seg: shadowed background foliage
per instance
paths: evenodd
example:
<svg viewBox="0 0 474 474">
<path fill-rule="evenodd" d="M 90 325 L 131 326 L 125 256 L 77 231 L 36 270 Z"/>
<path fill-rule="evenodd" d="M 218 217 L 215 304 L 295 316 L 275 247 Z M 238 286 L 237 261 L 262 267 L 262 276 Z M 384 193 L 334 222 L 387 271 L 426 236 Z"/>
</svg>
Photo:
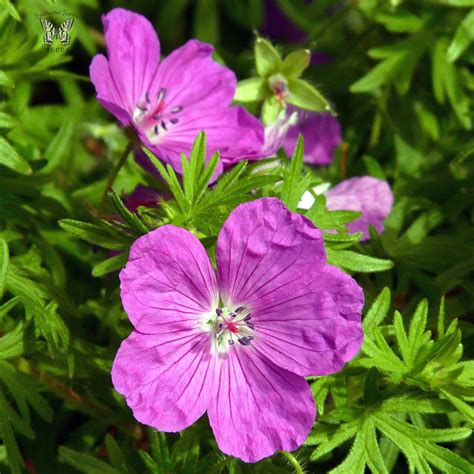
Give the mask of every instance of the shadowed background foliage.
<svg viewBox="0 0 474 474">
<path fill-rule="evenodd" d="M 473 327 L 470 319 L 474 306 L 473 182 L 474 6 L 473 0 L 177 0 L 112 2 L 91 0 L 62 1 L 0 0 L 0 444 L 0 472 L 61 473 L 335 472 L 340 473 L 429 472 L 472 473 L 472 452 L 468 439 L 473 419 Z M 367 301 L 364 315 L 365 341 L 361 355 L 337 375 L 310 379 L 320 415 L 305 446 L 292 455 L 281 453 L 252 466 L 221 454 L 205 418 L 181 434 L 159 434 L 135 422 L 128 408 L 111 386 L 110 367 L 118 346 L 131 330 L 120 303 L 117 272 L 123 265 L 130 243 L 145 230 L 167 222 L 163 207 L 140 208 L 136 217 L 128 215 L 121 201 L 139 184 L 160 188 L 182 225 L 199 232 L 211 254 L 221 222 L 237 203 L 252 199 L 252 189 L 259 195 L 278 195 L 288 204 L 292 199 L 290 184 L 307 175 L 335 183 L 348 176 L 370 175 L 390 181 L 396 202 L 382 235 L 373 234 L 369 243 L 327 241 L 332 262 L 351 272 L 363 287 Z M 210 201 L 221 205 L 216 220 L 192 202 L 186 210 L 175 204 L 176 189 L 146 174 L 130 159 L 118 173 L 105 215 L 98 216 L 97 209 L 113 166 L 128 142 L 126 137 L 97 101 L 87 73 L 92 56 L 105 48 L 100 16 L 117 5 L 144 14 L 155 26 L 165 55 L 192 37 L 216 45 L 216 58 L 243 79 L 254 75 L 253 47 L 256 31 L 270 39 L 283 54 L 302 47 L 311 49 L 314 58 L 304 77 L 320 89 L 336 110 L 343 132 L 343 142 L 330 167 L 303 169 L 285 158 L 273 177 L 256 180 L 246 170 L 234 195 L 219 189 Z M 44 48 L 40 18 L 46 16 L 58 24 L 73 15 L 72 46 L 64 51 Z M 310 214 L 316 224 L 325 225 L 324 202 Z M 284 189 L 274 187 L 277 176 Z"/>
</svg>

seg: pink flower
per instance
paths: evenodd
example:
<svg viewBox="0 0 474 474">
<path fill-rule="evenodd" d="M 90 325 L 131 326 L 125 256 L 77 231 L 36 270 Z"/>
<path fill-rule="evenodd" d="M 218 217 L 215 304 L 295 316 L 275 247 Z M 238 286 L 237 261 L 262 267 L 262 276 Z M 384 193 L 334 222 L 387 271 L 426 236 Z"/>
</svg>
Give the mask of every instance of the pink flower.
<svg viewBox="0 0 474 474">
<path fill-rule="evenodd" d="M 351 178 L 343 181 L 325 193 L 327 200 L 327 208 L 332 211 L 339 210 L 345 210 L 360 211 L 362 216 L 346 225 L 350 233 L 362 232 L 362 241 L 370 239 L 369 229 L 369 225 L 374 226 L 378 233 L 382 233 L 384 229 L 384 220 L 390 214 L 394 200 L 390 185 L 385 181 L 369 176 Z"/>
<path fill-rule="evenodd" d="M 326 165 L 332 162 L 334 152 L 341 142 L 341 128 L 337 119 L 328 113 L 321 113 L 307 112 L 300 110 L 298 112 L 298 122 L 288 130 L 284 144 L 285 151 L 288 156 L 292 156 L 294 151 L 299 134 L 302 133 L 304 140 L 304 162 L 313 165 Z M 290 107 L 288 113 L 292 113 L 297 109 Z"/>
<path fill-rule="evenodd" d="M 315 404 L 305 376 L 330 374 L 338 371 L 359 351 L 363 337 L 360 320 L 364 297 L 361 289 L 353 279 L 334 266 L 327 265 L 321 232 L 305 217 L 289 211 L 277 198 L 264 198 L 237 206 L 226 221 L 218 237 L 216 254 L 217 276 L 202 243 L 189 231 L 170 225 L 165 225 L 139 238 L 132 246 L 128 263 L 120 274 L 122 303 L 135 330 L 122 344 L 113 363 L 112 378 L 116 390 L 124 395 L 137 420 L 165 432 L 180 431 L 192 424 L 206 412 L 220 449 L 247 462 L 255 462 L 280 450 L 294 450 L 304 442 L 315 420 Z"/>
<path fill-rule="evenodd" d="M 208 156 L 220 150 L 223 164 L 232 163 L 260 149 L 263 143 L 263 128 L 260 122 L 242 108 L 230 106 L 236 87 L 236 79 L 233 72 L 212 60 L 213 46 L 192 39 L 161 61 L 159 40 L 150 22 L 141 15 L 117 7 L 103 17 L 108 59 L 103 55 L 95 55 L 90 67 L 90 77 L 96 89 L 98 101 L 125 126 L 130 125 L 135 128 L 142 142 L 160 158 L 174 167 L 178 172 L 182 171 L 180 153 L 189 153 L 196 135 L 202 130 L 206 131 Z"/>
</svg>

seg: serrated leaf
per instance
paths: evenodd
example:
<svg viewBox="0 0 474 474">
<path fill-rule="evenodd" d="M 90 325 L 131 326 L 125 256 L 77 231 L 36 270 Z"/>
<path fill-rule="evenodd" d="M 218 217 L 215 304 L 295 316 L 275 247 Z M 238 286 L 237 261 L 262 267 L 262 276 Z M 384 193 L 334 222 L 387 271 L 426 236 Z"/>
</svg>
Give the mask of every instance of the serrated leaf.
<svg viewBox="0 0 474 474">
<path fill-rule="evenodd" d="M 99 473 L 104 474 L 120 474 L 120 471 L 110 466 L 106 463 L 92 456 L 81 453 L 61 445 L 59 448 L 59 461 L 70 465 L 82 473 L 87 474 L 95 474 Z"/>
<path fill-rule="evenodd" d="M 390 291 L 386 286 L 380 293 L 375 300 L 365 316 L 363 320 L 363 328 L 365 332 L 369 332 L 379 325 L 386 317 L 388 313 L 390 307 L 391 299 Z"/>
<path fill-rule="evenodd" d="M 390 260 L 381 259 L 361 254 L 348 250 L 335 250 L 327 247 L 327 255 L 328 263 L 338 266 L 343 269 L 355 272 L 367 273 L 387 271 L 393 267 L 393 262 Z"/>
</svg>

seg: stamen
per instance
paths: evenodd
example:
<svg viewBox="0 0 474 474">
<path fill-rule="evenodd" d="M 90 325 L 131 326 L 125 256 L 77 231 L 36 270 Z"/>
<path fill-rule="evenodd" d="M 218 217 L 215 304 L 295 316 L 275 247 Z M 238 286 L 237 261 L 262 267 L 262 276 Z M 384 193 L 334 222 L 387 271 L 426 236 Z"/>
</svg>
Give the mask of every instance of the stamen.
<svg viewBox="0 0 474 474">
<path fill-rule="evenodd" d="M 238 342 L 243 346 L 249 346 L 251 344 L 251 340 L 254 338 L 251 336 L 245 336 L 243 337 L 238 339 Z"/>
<path fill-rule="evenodd" d="M 252 318 L 252 314 L 250 313 L 242 320 L 247 321 L 248 321 Z"/>
<path fill-rule="evenodd" d="M 157 135 L 159 135 L 159 129 L 158 125 L 155 125 L 154 128 L 154 133 Z"/>
<path fill-rule="evenodd" d="M 175 124 L 179 122 L 179 119 L 177 118 L 170 118 L 169 121 L 173 124 Z"/>
<path fill-rule="evenodd" d="M 143 112 L 146 112 L 148 110 L 146 106 L 140 105 L 142 104 L 137 103 L 136 106 L 137 108 Z"/>
<path fill-rule="evenodd" d="M 164 88 L 160 88 L 158 95 L 158 102 L 161 102 L 165 97 L 167 93 L 167 90 Z"/>
<path fill-rule="evenodd" d="M 234 312 L 238 314 L 238 313 L 242 312 L 245 308 L 244 306 L 239 306 L 241 307 L 236 308 Z"/>
<path fill-rule="evenodd" d="M 166 123 L 163 121 L 161 121 L 161 125 L 164 130 L 167 131 Z"/>
<path fill-rule="evenodd" d="M 254 324 L 250 322 L 247 322 L 246 324 L 249 328 L 253 330 L 254 328 L 255 330 Z"/>
<path fill-rule="evenodd" d="M 171 113 L 175 114 L 180 112 L 184 109 L 183 108 L 182 106 L 178 106 L 171 109 Z"/>
<path fill-rule="evenodd" d="M 216 308 L 216 311 L 215 309 L 217 316 L 221 316 L 222 314 L 222 309 L 220 308 Z"/>
</svg>

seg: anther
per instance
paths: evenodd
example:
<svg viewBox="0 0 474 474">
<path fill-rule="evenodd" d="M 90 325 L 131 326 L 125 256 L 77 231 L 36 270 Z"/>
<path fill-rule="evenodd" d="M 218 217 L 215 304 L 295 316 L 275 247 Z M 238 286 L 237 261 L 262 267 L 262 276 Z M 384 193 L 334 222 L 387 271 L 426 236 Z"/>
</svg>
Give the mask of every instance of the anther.
<svg viewBox="0 0 474 474">
<path fill-rule="evenodd" d="M 246 323 L 246 324 L 250 329 L 254 330 L 254 328 L 255 328 L 253 323 L 249 322 Z"/>
<path fill-rule="evenodd" d="M 155 120 L 160 120 L 161 116 L 159 114 L 155 114 L 151 116 L 153 117 L 152 118 Z"/>
<path fill-rule="evenodd" d="M 150 97 L 150 93 L 148 90 L 145 95 L 145 100 L 146 98 L 147 103 L 150 103 L 151 102 Z"/>
<path fill-rule="evenodd" d="M 167 131 L 166 123 L 163 121 L 161 121 L 161 125 L 164 130 Z"/>
<path fill-rule="evenodd" d="M 216 308 L 216 314 L 217 316 L 221 316 L 222 314 L 222 309 L 220 308 Z"/>
<path fill-rule="evenodd" d="M 158 95 L 158 101 L 161 102 L 165 97 L 167 93 L 167 90 L 164 88 L 160 88 Z"/>
<path fill-rule="evenodd" d="M 171 109 L 171 113 L 175 114 L 180 112 L 184 109 L 183 108 L 182 106 L 178 106 Z"/>
<path fill-rule="evenodd" d="M 159 135 L 159 130 L 158 125 L 155 125 L 154 128 L 154 133 L 157 135 Z"/>
<path fill-rule="evenodd" d="M 244 319 L 244 321 L 248 321 L 252 318 L 252 314 L 250 312 Z"/>
<path fill-rule="evenodd" d="M 146 112 L 148 110 L 147 107 L 146 107 L 142 105 L 137 103 L 136 106 L 137 108 L 143 112 Z"/>
<path fill-rule="evenodd" d="M 246 308 L 243 306 L 241 306 L 235 309 L 235 313 L 237 313 L 237 314 L 243 311 Z"/>
<path fill-rule="evenodd" d="M 173 124 L 175 124 L 179 122 L 179 119 L 175 118 L 170 118 L 169 121 Z"/>
<path fill-rule="evenodd" d="M 238 339 L 239 343 L 244 346 L 246 346 L 250 345 L 252 336 L 246 337 L 245 336 L 243 337 Z"/>
</svg>

